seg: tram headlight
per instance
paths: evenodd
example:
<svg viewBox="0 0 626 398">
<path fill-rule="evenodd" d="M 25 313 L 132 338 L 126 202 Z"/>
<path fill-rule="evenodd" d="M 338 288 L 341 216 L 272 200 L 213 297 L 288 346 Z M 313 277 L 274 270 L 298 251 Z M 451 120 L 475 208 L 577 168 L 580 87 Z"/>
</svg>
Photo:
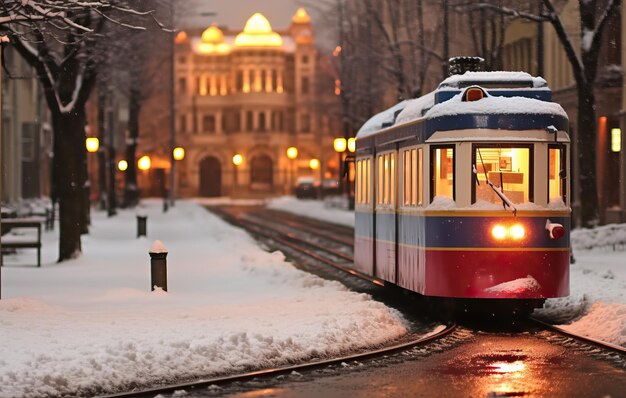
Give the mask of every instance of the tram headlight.
<svg viewBox="0 0 626 398">
<path fill-rule="evenodd" d="M 498 224 L 493 227 L 491 232 L 493 237 L 497 240 L 503 240 L 507 235 L 507 229 L 502 225 Z"/>
<path fill-rule="evenodd" d="M 510 229 L 510 236 L 515 240 L 520 240 L 524 238 L 525 234 L 525 228 L 520 224 L 514 224 Z"/>
</svg>

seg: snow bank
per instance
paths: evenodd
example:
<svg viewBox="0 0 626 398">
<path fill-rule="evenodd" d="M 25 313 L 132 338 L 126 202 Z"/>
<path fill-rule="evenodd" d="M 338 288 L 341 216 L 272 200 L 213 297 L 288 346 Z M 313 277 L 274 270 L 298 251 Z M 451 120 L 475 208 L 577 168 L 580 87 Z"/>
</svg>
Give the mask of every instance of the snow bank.
<svg viewBox="0 0 626 398">
<path fill-rule="evenodd" d="M 527 292 L 531 292 L 540 290 L 541 288 L 540 284 L 530 274 L 525 278 L 521 278 L 510 281 L 505 282 L 485 289 L 485 292 L 489 293 L 509 295 L 507 294 L 521 294 Z"/>
<path fill-rule="evenodd" d="M 354 212 L 346 210 L 330 207 L 330 204 L 324 201 L 299 199 L 289 196 L 285 196 L 276 199 L 270 200 L 267 206 L 269 208 L 283 211 L 311 218 L 350 227 L 354 227 Z"/>
<path fill-rule="evenodd" d="M 0 336 L 4 343 L 0 348 L 0 397 L 24 396 L 35 397 L 54 395 L 89 396 L 144 385 L 233 372 L 300 361 L 313 357 L 326 357 L 361 347 L 380 344 L 406 333 L 406 323 L 396 311 L 374 301 L 367 295 L 351 292 L 337 282 L 327 281 L 296 269 L 285 261 L 283 254 L 263 252 L 245 232 L 226 224 L 197 205 L 180 200 L 167 214 L 161 213 L 161 201 L 152 201 L 143 210 L 148 216 L 148 238 L 135 239 L 135 211 L 122 211 L 113 219 L 100 212 L 93 214 L 91 234 L 84 238 L 82 258 L 56 265 L 56 233 L 44 233 L 43 268 L 24 266 L 31 251 L 15 256 L 6 256 L 2 271 L 3 297 L 0 301 Z M 149 245 L 156 238 L 168 246 L 168 291 L 150 291 Z"/>
<path fill-rule="evenodd" d="M 590 250 L 596 248 L 605 248 L 609 247 L 622 248 L 626 247 L 626 224 L 611 224 L 589 229 L 577 229 L 572 231 L 571 236 L 572 245 L 578 249 Z"/>
</svg>

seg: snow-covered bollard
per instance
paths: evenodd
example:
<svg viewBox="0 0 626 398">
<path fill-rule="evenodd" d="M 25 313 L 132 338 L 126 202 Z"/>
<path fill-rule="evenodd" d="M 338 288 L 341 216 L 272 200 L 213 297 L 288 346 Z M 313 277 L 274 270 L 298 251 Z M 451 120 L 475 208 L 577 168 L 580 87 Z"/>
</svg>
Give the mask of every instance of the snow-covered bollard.
<svg viewBox="0 0 626 398">
<path fill-rule="evenodd" d="M 151 260 L 151 290 L 154 291 L 157 287 L 162 289 L 163 291 L 167 291 L 167 261 L 166 259 L 168 252 L 162 242 L 157 239 L 150 248 L 149 253 Z"/>
<path fill-rule="evenodd" d="M 137 238 L 141 237 L 142 236 L 147 236 L 147 216 L 143 215 L 138 215 L 136 216 L 137 220 Z"/>
</svg>

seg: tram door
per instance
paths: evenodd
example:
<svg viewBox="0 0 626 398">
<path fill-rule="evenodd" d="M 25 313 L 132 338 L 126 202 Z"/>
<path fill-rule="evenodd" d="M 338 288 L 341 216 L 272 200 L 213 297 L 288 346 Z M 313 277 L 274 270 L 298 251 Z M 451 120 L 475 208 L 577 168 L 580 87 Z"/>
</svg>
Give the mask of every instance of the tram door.
<svg viewBox="0 0 626 398">
<path fill-rule="evenodd" d="M 375 243 L 374 239 L 375 197 L 374 183 L 375 161 L 375 157 L 358 157 L 355 163 L 356 175 L 355 198 L 355 239 L 354 260 L 356 269 L 359 271 L 369 275 L 374 275 L 374 260 L 375 254 L 374 247 Z"/>
<path fill-rule="evenodd" d="M 199 175 L 200 179 L 199 184 L 199 196 L 204 197 L 218 197 L 221 193 L 221 165 L 218 159 L 212 156 L 208 156 L 201 160 L 199 166 Z"/>
<path fill-rule="evenodd" d="M 397 209 L 397 151 L 392 151 L 382 152 L 376 156 L 376 207 L 374 220 L 375 224 L 374 228 L 376 241 L 375 248 L 375 276 L 382 279 L 396 284 L 397 246 L 397 217 L 396 213 Z"/>
</svg>

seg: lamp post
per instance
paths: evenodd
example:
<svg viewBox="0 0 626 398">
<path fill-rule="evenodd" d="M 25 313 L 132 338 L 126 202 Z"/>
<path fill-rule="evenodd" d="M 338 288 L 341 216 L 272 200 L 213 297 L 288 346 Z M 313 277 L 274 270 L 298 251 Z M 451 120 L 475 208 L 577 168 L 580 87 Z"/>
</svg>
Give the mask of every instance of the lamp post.
<svg viewBox="0 0 626 398">
<path fill-rule="evenodd" d="M 296 147 L 289 147 L 286 151 L 287 158 L 290 160 L 290 167 L 289 165 L 290 173 L 289 171 L 290 176 L 289 181 L 290 179 L 290 187 L 288 193 L 291 193 L 294 187 L 294 161 L 297 157 L 298 155 L 298 151 Z"/>
<path fill-rule="evenodd" d="M 348 197 L 348 202 L 349 210 L 354 210 L 354 190 L 353 179 L 351 175 L 351 169 L 349 165 L 347 167 L 347 175 Z M 353 154 L 356 150 L 356 143 L 355 138 L 351 137 L 352 138 L 348 138 L 347 145 L 348 151 Z M 349 162 L 354 164 L 354 160 L 351 162 Z"/>
<path fill-rule="evenodd" d="M 91 189 L 91 185 L 90 180 L 91 182 L 90 173 L 88 169 L 88 183 L 85 188 L 85 200 L 86 206 L 85 210 L 86 214 L 85 213 L 86 218 L 85 219 L 88 225 L 90 224 L 90 211 Z M 95 137 L 86 137 L 85 143 L 86 149 L 88 153 L 94 153 L 98 152 L 100 146 L 99 143 L 99 139 Z M 87 165 L 88 167 L 90 162 L 88 158 Z"/>
<path fill-rule="evenodd" d="M 343 180 L 343 154 L 347 148 L 347 140 L 342 137 L 338 138 L 335 138 L 333 144 L 334 149 L 338 154 L 338 172 L 339 188 L 340 192 L 344 192 L 345 186 Z"/>
<path fill-rule="evenodd" d="M 238 168 L 243 162 L 243 156 L 240 154 L 235 154 L 232 159 L 233 167 L 233 191 L 232 196 L 234 197 L 238 187 L 238 180 L 237 182 L 238 177 L 237 172 L 238 174 Z"/>
</svg>

